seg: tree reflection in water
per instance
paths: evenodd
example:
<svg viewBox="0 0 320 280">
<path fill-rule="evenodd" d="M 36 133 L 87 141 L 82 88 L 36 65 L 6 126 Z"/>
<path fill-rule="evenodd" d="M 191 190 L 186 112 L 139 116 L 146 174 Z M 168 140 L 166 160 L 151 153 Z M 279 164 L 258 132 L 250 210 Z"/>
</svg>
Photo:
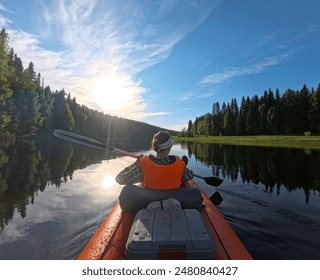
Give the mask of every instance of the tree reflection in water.
<svg viewBox="0 0 320 280">
<path fill-rule="evenodd" d="M 116 201 L 120 187 L 116 189 L 111 199 L 108 187 L 112 183 L 107 176 L 117 172 L 117 162 L 121 167 L 129 165 L 129 158 L 112 160 L 116 155 L 55 139 L 39 143 L 22 143 L 0 148 L 0 233 L 2 240 L 0 258 L 49 259 L 69 259 L 76 258 L 81 248 Z M 219 206 L 220 210 L 255 258 L 262 259 L 319 259 L 318 249 L 320 225 L 317 221 L 319 209 L 318 198 L 320 187 L 320 151 L 309 151 L 294 149 L 270 148 L 189 143 L 174 147 L 173 153 L 188 154 L 191 159 L 188 164 L 192 168 L 197 166 L 197 160 L 202 166 L 199 175 L 209 170 L 213 175 L 224 179 L 224 183 L 212 191 L 220 191 L 225 201 Z M 91 186 L 100 183 L 94 182 L 98 166 L 104 167 L 99 172 L 103 193 Z M 23 233 L 19 238 L 11 240 L 12 228 L 16 234 Z M 149 150 L 147 146 L 130 150 Z M 31 248 L 24 250 L 25 254 L 21 255 L 22 248 Z M 47 201 L 52 203 L 47 211 Z M 52 211 L 47 217 L 43 212 Z M 113 172 L 104 172 L 112 167 Z M 118 148 L 131 149 L 120 145 Z M 74 172 L 86 168 L 84 171 Z"/>
<path fill-rule="evenodd" d="M 26 215 L 27 204 L 34 203 L 35 197 L 39 192 L 43 192 L 47 187 L 51 186 L 59 188 L 62 182 L 65 182 L 72 178 L 73 172 L 78 169 L 82 169 L 94 163 L 97 163 L 106 158 L 106 153 L 96 150 L 75 145 L 57 140 L 55 140 L 39 145 L 35 143 L 27 143 L 23 142 L 4 148 L 0 148 L 0 230 L 3 230 L 6 225 L 11 221 L 16 210 L 24 218 Z M 111 158 L 115 155 L 107 155 Z"/>
<path fill-rule="evenodd" d="M 263 147 L 241 146 L 214 144 L 208 144 L 189 142 L 181 145 L 188 150 L 189 156 L 194 155 L 196 159 L 201 161 L 212 168 L 212 175 L 224 178 L 228 177 L 234 182 L 240 179 L 245 183 L 264 184 L 266 192 L 275 193 L 279 195 L 283 186 L 286 190 L 290 192 L 297 189 L 303 189 L 305 196 L 305 202 L 308 203 L 310 194 L 315 194 L 315 191 L 320 191 L 320 152 L 308 150 L 300 149 L 272 148 Z"/>
</svg>

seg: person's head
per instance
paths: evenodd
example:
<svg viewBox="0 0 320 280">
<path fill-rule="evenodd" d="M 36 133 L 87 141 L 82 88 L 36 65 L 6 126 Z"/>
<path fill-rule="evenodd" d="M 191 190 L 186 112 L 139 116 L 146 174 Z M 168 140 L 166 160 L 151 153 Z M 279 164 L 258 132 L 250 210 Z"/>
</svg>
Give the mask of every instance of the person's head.
<svg viewBox="0 0 320 280">
<path fill-rule="evenodd" d="M 170 151 L 171 148 L 174 143 L 175 145 L 175 143 L 172 139 L 170 134 L 168 132 L 164 131 L 158 131 L 154 136 L 151 144 L 152 148 L 155 152 L 159 153 L 166 150 Z"/>
</svg>

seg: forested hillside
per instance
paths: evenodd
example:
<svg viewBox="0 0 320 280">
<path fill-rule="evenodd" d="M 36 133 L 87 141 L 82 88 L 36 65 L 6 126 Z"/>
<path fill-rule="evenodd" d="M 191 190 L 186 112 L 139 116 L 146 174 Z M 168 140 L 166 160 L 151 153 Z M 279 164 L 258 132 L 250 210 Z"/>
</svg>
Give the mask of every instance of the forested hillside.
<svg viewBox="0 0 320 280">
<path fill-rule="evenodd" d="M 263 96 L 242 97 L 240 107 L 236 99 L 232 99 L 230 103 L 220 105 L 219 102 L 214 102 L 212 108 L 212 112 L 198 117 L 193 122 L 189 120 L 188 127 L 183 134 L 188 136 L 201 135 L 213 136 L 224 135 L 309 135 L 311 134 L 320 135 L 320 83 L 316 90 L 312 89 L 308 89 L 307 85 L 304 85 L 301 90 L 296 90 L 288 89 L 281 95 L 278 89 L 274 92 L 270 89 L 265 91 Z"/>
<path fill-rule="evenodd" d="M 138 143 L 143 140 L 150 141 L 154 133 L 161 128 L 140 122 L 112 116 L 92 109 L 77 103 L 75 98 L 72 98 L 70 94 L 66 93 L 64 89 L 52 91 L 49 86 L 44 88 L 41 74 L 35 72 L 35 66 L 31 61 L 25 69 L 20 58 L 9 45 L 9 34 L 2 28 L 0 35 L 0 139 L 0 143 L 11 142 L 18 138 L 23 138 L 32 136 L 45 131 L 49 133 L 58 128 L 86 135 L 101 141 L 106 141 L 106 138 L 116 139 L 119 142 L 129 141 Z"/>
</svg>

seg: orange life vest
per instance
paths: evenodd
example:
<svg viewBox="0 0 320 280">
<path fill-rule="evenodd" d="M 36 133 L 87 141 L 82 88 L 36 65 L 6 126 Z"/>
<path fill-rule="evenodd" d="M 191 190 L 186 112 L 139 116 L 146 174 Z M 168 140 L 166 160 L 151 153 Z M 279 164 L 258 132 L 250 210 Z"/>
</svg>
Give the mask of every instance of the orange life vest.
<svg viewBox="0 0 320 280">
<path fill-rule="evenodd" d="M 182 177 L 185 167 L 185 163 L 178 157 L 176 157 L 176 161 L 174 163 L 166 165 L 160 165 L 155 163 L 150 159 L 150 155 L 146 155 L 141 158 L 140 161 L 142 167 L 144 180 L 143 183 L 144 186 L 149 188 L 165 190 L 179 188 L 181 185 Z"/>
</svg>

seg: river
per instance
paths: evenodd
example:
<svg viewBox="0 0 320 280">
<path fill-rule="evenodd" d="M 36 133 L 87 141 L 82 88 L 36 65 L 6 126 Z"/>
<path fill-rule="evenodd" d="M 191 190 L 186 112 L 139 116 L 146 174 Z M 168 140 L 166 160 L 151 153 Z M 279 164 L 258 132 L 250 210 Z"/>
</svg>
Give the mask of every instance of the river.
<svg viewBox="0 0 320 280">
<path fill-rule="evenodd" d="M 122 187 L 115 183 L 114 178 L 119 171 L 135 160 L 128 157 L 118 157 L 111 153 L 84 147 L 57 139 L 44 144 L 30 143 L 21 143 L 5 148 L 0 148 L 0 260 L 45 260 L 76 259 L 86 243 L 115 204 Z M 320 171 L 320 152 L 315 150 L 251 147 L 190 143 L 173 145 L 172 154 L 187 155 L 189 159 L 189 167 L 197 174 L 204 176 L 217 176 L 225 181 L 217 188 L 206 185 L 202 179 L 194 178 L 209 196 L 218 190 L 224 201 L 218 206 L 223 215 L 255 259 L 268 259 L 303 260 L 320 259 Z M 136 152 L 144 153 L 149 151 L 145 150 Z"/>
</svg>

